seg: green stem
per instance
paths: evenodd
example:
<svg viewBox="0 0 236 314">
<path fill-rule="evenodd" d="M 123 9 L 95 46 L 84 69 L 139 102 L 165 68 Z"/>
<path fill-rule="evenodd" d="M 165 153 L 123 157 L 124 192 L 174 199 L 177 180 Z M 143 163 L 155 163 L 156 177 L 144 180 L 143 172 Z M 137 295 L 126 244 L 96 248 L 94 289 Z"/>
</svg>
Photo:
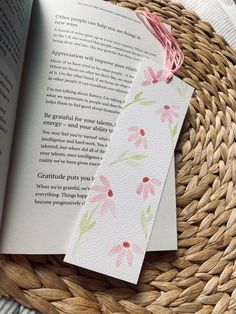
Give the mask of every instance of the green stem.
<svg viewBox="0 0 236 314">
<path fill-rule="evenodd" d="M 82 237 L 82 234 L 79 234 L 79 236 L 74 246 L 73 250 L 73 254 L 74 254 L 76 249 L 78 249 L 81 244 L 80 242 Z"/>
<path fill-rule="evenodd" d="M 111 166 L 120 162 L 127 161 L 125 160 L 133 159 L 131 157 L 127 157 L 127 158 L 118 159 L 108 165 Z"/>
<path fill-rule="evenodd" d="M 89 220 L 90 221 L 95 212 L 99 206 L 99 204 L 93 209 L 94 210 L 90 213 L 88 221 Z"/>
<path fill-rule="evenodd" d="M 123 109 L 124 109 L 133 104 L 137 102 L 136 100 L 131 100 L 133 101 L 129 102 L 124 106 L 123 105 Z"/>
<path fill-rule="evenodd" d="M 80 243 L 82 237 L 84 233 L 80 233 L 82 232 L 80 230 L 79 236 L 75 244 L 73 252 L 74 250 L 75 252 L 75 248 L 76 249 L 81 245 L 81 241 Z M 88 219 L 89 223 L 90 221 L 98 207 L 99 207 L 99 203 L 92 211 L 89 216 Z"/>
<path fill-rule="evenodd" d="M 173 131 L 171 125 L 172 124 L 169 124 L 170 132 L 171 134 L 172 144 L 173 150 L 174 148 L 174 142 Z"/>
<path fill-rule="evenodd" d="M 145 239 L 147 242 L 147 220 L 146 218 L 145 224 L 145 228 L 144 233 Z"/>
</svg>

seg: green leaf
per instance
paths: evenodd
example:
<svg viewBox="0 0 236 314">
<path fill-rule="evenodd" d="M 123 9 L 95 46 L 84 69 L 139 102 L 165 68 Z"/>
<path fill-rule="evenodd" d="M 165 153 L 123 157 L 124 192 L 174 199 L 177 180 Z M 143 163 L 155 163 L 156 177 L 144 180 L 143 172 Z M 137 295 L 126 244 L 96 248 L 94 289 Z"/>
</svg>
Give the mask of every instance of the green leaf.
<svg viewBox="0 0 236 314">
<path fill-rule="evenodd" d="M 142 160 L 146 158 L 148 156 L 142 155 L 134 155 L 130 157 L 130 159 L 135 160 Z"/>
<path fill-rule="evenodd" d="M 141 91 L 135 95 L 134 100 L 136 101 L 140 100 L 142 95 L 143 95 L 143 91 Z"/>
<path fill-rule="evenodd" d="M 149 205 L 146 211 L 147 211 L 147 214 L 150 214 L 152 211 L 152 209 L 150 205 Z"/>
<path fill-rule="evenodd" d="M 151 215 L 150 213 L 148 217 L 148 222 L 152 221 L 153 217 L 152 213 Z"/>
<path fill-rule="evenodd" d="M 140 216 L 140 220 L 141 226 L 145 234 L 146 230 L 146 226 L 147 226 L 146 222 L 146 218 L 144 212 L 142 211 Z"/>
<path fill-rule="evenodd" d="M 155 101 L 147 100 L 143 100 L 145 101 L 140 101 L 139 104 L 146 106 L 151 105 L 155 103 Z"/>
<path fill-rule="evenodd" d="M 87 231 L 86 232 L 90 231 L 95 225 L 96 224 L 96 220 L 93 221 L 93 222 L 88 225 L 87 226 Z"/>
<path fill-rule="evenodd" d="M 183 96 L 182 90 L 178 85 L 177 89 L 178 93 L 182 96 Z"/>
<path fill-rule="evenodd" d="M 172 129 L 172 136 L 175 137 L 177 132 L 178 124 L 178 122 Z"/>
<path fill-rule="evenodd" d="M 186 85 L 185 86 L 184 84 L 183 89 L 185 93 L 188 89 L 188 86 Z"/>
<path fill-rule="evenodd" d="M 127 163 L 129 166 L 136 167 L 142 166 L 142 165 L 136 162 L 132 161 L 127 161 Z"/>
<path fill-rule="evenodd" d="M 127 154 L 129 150 L 127 150 L 125 151 L 120 154 L 118 159 L 120 159 L 124 158 Z"/>
<path fill-rule="evenodd" d="M 81 224 L 80 225 L 80 235 L 82 235 L 86 233 L 92 229 L 96 223 L 96 221 L 93 221 L 93 222 L 89 224 L 87 220 L 86 222 L 85 222 Z"/>
<path fill-rule="evenodd" d="M 145 238 L 147 241 L 147 221 L 144 211 L 142 211 L 140 217 L 140 221 L 142 229 L 144 233 Z"/>
<path fill-rule="evenodd" d="M 83 221 L 85 222 L 81 221 L 80 224 L 80 235 L 81 235 L 87 232 L 86 229 L 87 231 L 87 221 Z"/>
<path fill-rule="evenodd" d="M 85 225 L 83 224 L 87 223 L 88 215 L 89 217 L 89 213 L 87 210 L 82 217 L 80 223 L 80 225 Z"/>
<path fill-rule="evenodd" d="M 181 85 L 183 86 L 178 86 L 177 89 L 178 93 L 182 96 L 184 96 L 188 89 L 188 86 L 186 85 Z"/>
</svg>

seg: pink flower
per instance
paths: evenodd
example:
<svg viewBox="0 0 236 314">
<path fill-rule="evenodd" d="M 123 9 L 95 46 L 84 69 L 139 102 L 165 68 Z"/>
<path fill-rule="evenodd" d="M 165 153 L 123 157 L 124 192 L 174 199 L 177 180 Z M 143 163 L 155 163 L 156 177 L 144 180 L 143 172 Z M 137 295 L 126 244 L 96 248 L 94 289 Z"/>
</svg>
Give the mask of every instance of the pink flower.
<svg viewBox="0 0 236 314">
<path fill-rule="evenodd" d="M 128 131 L 133 134 L 128 137 L 128 142 L 135 141 L 135 146 L 138 147 L 141 145 L 146 149 L 148 148 L 147 140 L 146 138 L 144 129 L 141 128 L 141 129 L 135 126 L 130 126 L 132 127 L 129 127 Z"/>
<path fill-rule="evenodd" d="M 173 122 L 174 118 L 178 118 L 179 116 L 177 112 L 175 110 L 179 108 L 179 106 L 169 105 L 165 104 L 167 105 L 163 105 L 162 108 L 157 110 L 157 113 L 160 114 L 161 114 L 161 121 L 164 122 L 167 120 L 171 123 Z"/>
<path fill-rule="evenodd" d="M 115 246 L 109 251 L 109 254 L 110 256 L 117 255 L 116 260 L 116 267 L 119 267 L 122 263 L 124 258 L 125 258 L 129 266 L 131 267 L 133 263 L 133 258 L 134 254 L 143 254 L 143 251 L 138 245 L 134 244 L 129 243 L 131 242 L 124 241 L 123 243 Z"/>
<path fill-rule="evenodd" d="M 148 196 L 148 193 L 152 193 L 150 194 L 154 196 L 156 195 L 155 186 L 159 186 L 161 183 L 158 179 L 152 178 L 152 179 L 148 177 L 144 177 L 142 180 L 142 181 L 138 186 L 136 190 L 136 193 L 143 196 L 144 200 L 146 200 Z"/>
<path fill-rule="evenodd" d="M 110 211 L 114 218 L 116 215 L 115 210 L 115 204 L 112 198 L 113 198 L 113 191 L 110 186 L 110 183 L 106 177 L 102 176 L 99 177 L 99 178 L 102 184 L 103 185 L 96 185 L 92 186 L 92 190 L 98 193 L 96 196 L 90 198 L 89 201 L 92 203 L 96 202 L 100 203 L 101 207 L 100 209 L 101 215 L 103 215 L 107 213 L 107 211 Z"/>
<path fill-rule="evenodd" d="M 153 69 L 150 67 L 148 67 L 147 70 L 144 71 L 144 76 L 145 78 L 143 82 L 142 83 L 143 86 L 147 86 L 151 84 L 155 84 L 159 82 L 164 80 L 163 71 L 161 70 L 155 73 Z"/>
</svg>

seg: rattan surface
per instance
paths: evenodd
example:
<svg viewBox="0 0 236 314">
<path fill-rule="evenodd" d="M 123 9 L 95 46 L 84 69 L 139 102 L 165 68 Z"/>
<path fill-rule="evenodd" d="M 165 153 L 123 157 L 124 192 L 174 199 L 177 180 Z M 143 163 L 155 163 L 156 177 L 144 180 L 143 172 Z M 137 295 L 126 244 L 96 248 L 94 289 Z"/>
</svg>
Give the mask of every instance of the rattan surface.
<svg viewBox="0 0 236 314">
<path fill-rule="evenodd" d="M 236 52 L 228 46 L 222 37 L 215 33 L 210 25 L 200 20 L 196 14 L 166 0 L 147 1 L 129 0 L 118 4 L 133 9 L 141 9 L 146 6 L 171 25 L 173 34 L 181 45 L 185 55 L 185 63 L 177 75 L 196 89 L 190 105 L 176 151 L 178 234 L 178 252 L 151 253 L 147 254 L 138 285 L 136 286 L 62 263 L 63 256 L 0 256 L 0 293 L 13 298 L 25 306 L 47 314 L 52 313 L 118 313 L 146 314 L 151 313 L 194 313 L 203 314 L 236 313 L 236 268 L 235 264 L 236 252 L 236 193 L 235 189 L 236 179 L 236 113 Z"/>
</svg>

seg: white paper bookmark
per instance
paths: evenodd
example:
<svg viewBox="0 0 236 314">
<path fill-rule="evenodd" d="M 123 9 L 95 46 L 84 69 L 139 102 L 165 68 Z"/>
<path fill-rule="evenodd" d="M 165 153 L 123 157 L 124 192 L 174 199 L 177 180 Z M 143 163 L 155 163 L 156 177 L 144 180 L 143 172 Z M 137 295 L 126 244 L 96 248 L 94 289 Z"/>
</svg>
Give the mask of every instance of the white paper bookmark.
<svg viewBox="0 0 236 314">
<path fill-rule="evenodd" d="M 137 283 L 155 217 L 173 153 L 189 102 L 194 89 L 175 76 L 168 85 L 164 79 L 164 73 L 159 65 L 150 60 L 144 59 L 122 110 L 100 166 L 97 171 L 96 175 L 84 207 L 80 211 L 78 221 L 66 254 L 65 261 L 85 268 L 133 283 Z"/>
</svg>

